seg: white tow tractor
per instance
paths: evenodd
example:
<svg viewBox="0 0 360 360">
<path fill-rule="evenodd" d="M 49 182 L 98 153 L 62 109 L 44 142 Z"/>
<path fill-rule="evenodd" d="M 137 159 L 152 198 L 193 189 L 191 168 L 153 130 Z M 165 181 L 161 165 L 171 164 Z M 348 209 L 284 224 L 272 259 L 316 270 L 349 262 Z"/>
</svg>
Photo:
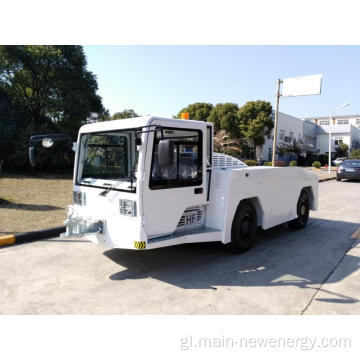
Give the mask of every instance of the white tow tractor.
<svg viewBox="0 0 360 360">
<path fill-rule="evenodd" d="M 213 152 L 213 124 L 204 122 L 147 116 L 129 119 L 95 123 L 82 126 L 79 132 L 74 169 L 74 204 L 69 206 L 65 237 L 82 237 L 93 242 L 112 248 L 137 249 L 145 250 L 186 243 L 218 241 L 229 246 L 232 251 L 241 252 L 250 248 L 254 241 L 258 227 L 265 229 L 287 222 L 291 228 L 300 229 L 306 226 L 310 210 L 317 210 L 318 182 L 316 175 L 299 167 L 250 167 L 234 157 Z M 43 143 L 51 143 L 51 137 L 39 136 Z M 29 151 L 34 164 L 34 146 Z"/>
</svg>

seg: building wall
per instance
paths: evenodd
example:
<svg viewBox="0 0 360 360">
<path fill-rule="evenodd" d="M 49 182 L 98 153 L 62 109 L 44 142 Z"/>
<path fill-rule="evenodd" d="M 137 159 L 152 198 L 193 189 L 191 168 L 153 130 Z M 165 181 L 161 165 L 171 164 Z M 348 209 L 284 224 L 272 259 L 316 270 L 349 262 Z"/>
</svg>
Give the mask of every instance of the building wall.
<svg viewBox="0 0 360 360">
<path fill-rule="evenodd" d="M 279 112 L 278 119 L 277 144 L 278 146 L 282 143 L 288 143 L 294 139 L 298 140 L 303 138 L 303 121 L 300 119 L 289 115 L 284 113 Z M 273 130 L 271 135 L 267 137 L 263 149 L 262 160 L 266 161 L 271 160 L 271 156 L 273 143 Z"/>
<path fill-rule="evenodd" d="M 340 133 L 332 134 L 332 138 L 331 142 L 332 146 L 332 152 L 335 153 L 338 142 L 340 140 L 349 146 L 349 150 L 351 147 L 351 137 L 349 132 L 345 133 Z M 318 145 L 320 150 L 320 154 L 326 154 L 328 153 L 329 141 L 329 134 L 327 133 L 320 133 L 322 134 L 318 134 Z"/>
<path fill-rule="evenodd" d="M 333 117 L 331 121 L 331 126 L 329 126 L 329 117 L 317 117 L 301 119 L 279 112 L 277 140 L 277 145 L 286 142 L 292 141 L 293 137 L 297 140 L 301 139 L 306 144 L 318 151 L 319 154 L 328 154 L 329 131 L 331 128 L 332 138 L 332 153 L 335 155 L 336 147 L 340 141 L 348 145 L 350 151 L 360 147 L 360 115 L 343 116 Z M 271 160 L 271 156 L 273 143 L 273 131 L 270 137 L 268 136 L 263 147 L 262 160 L 266 161 Z"/>
<path fill-rule="evenodd" d="M 360 125 L 358 126 L 350 126 L 351 144 L 350 151 L 354 149 L 356 149 L 360 148 Z"/>
</svg>

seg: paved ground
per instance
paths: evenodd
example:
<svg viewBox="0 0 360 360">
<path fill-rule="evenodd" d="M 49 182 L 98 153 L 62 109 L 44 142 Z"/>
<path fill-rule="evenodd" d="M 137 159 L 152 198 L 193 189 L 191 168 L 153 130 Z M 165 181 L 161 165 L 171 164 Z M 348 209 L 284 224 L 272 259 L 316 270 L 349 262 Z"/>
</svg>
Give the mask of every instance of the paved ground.
<svg viewBox="0 0 360 360">
<path fill-rule="evenodd" d="M 261 232 L 253 249 L 241 255 L 230 254 L 220 245 L 214 243 L 186 245 L 142 252 L 115 249 L 107 250 L 100 246 L 80 241 L 62 241 L 58 239 L 0 248 L 0 314 L 303 314 L 360 314 L 360 241 L 350 237 L 359 228 L 360 214 L 358 210 L 360 197 L 360 182 L 344 182 L 328 181 L 320 184 L 319 211 L 313 213 L 308 227 L 301 231 L 289 231 L 285 225 Z"/>
<path fill-rule="evenodd" d="M 319 179 L 319 181 L 324 181 L 337 178 L 336 177 L 336 167 L 331 167 L 330 175 L 328 172 L 328 169 L 324 168 L 319 169 L 312 167 L 307 167 L 306 169 L 314 172 L 317 176 Z"/>
</svg>

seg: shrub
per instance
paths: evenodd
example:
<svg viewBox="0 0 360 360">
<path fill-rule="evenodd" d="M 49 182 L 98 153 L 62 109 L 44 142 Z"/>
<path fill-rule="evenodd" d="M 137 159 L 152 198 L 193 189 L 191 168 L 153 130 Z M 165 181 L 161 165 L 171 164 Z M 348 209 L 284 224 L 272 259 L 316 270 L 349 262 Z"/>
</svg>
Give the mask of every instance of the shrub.
<svg viewBox="0 0 360 360">
<path fill-rule="evenodd" d="M 321 167 L 321 163 L 319 161 L 315 161 L 312 163 L 312 167 L 319 168 Z"/>
<path fill-rule="evenodd" d="M 328 155 L 324 154 L 321 154 L 319 155 L 318 156 L 317 162 L 318 160 L 321 164 L 321 166 L 326 166 L 324 165 L 328 163 Z"/>
<path fill-rule="evenodd" d="M 275 166 L 278 167 L 285 167 L 287 166 L 286 162 L 278 160 L 275 161 Z M 272 166 L 272 162 L 270 161 L 268 161 L 264 163 L 264 166 Z"/>
<path fill-rule="evenodd" d="M 356 150 L 351 151 L 350 157 L 353 159 L 360 159 L 360 149 L 356 149 Z"/>
<path fill-rule="evenodd" d="M 297 166 L 297 161 L 293 160 L 294 161 L 290 161 L 289 166 Z"/>
<path fill-rule="evenodd" d="M 318 160 L 318 156 L 314 154 L 310 153 L 307 153 L 306 159 L 305 160 L 305 164 L 303 165 L 310 166 L 311 166 L 313 162 Z"/>
<path fill-rule="evenodd" d="M 257 166 L 257 164 L 258 166 L 257 161 L 253 160 L 247 160 L 245 161 L 246 165 L 251 166 Z"/>
</svg>

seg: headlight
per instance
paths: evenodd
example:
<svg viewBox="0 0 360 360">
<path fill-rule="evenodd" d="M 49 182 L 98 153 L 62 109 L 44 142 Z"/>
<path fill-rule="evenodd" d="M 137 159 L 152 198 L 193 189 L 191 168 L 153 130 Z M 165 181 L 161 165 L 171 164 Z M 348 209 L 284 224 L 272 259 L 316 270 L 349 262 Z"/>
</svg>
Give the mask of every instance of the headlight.
<svg viewBox="0 0 360 360">
<path fill-rule="evenodd" d="M 86 197 L 84 192 L 81 192 L 73 191 L 73 200 L 74 204 L 76 204 L 81 206 L 85 206 L 86 204 Z"/>
<path fill-rule="evenodd" d="M 119 202 L 119 204 L 120 214 L 128 216 L 136 216 L 136 202 L 131 200 L 120 199 Z"/>
</svg>

